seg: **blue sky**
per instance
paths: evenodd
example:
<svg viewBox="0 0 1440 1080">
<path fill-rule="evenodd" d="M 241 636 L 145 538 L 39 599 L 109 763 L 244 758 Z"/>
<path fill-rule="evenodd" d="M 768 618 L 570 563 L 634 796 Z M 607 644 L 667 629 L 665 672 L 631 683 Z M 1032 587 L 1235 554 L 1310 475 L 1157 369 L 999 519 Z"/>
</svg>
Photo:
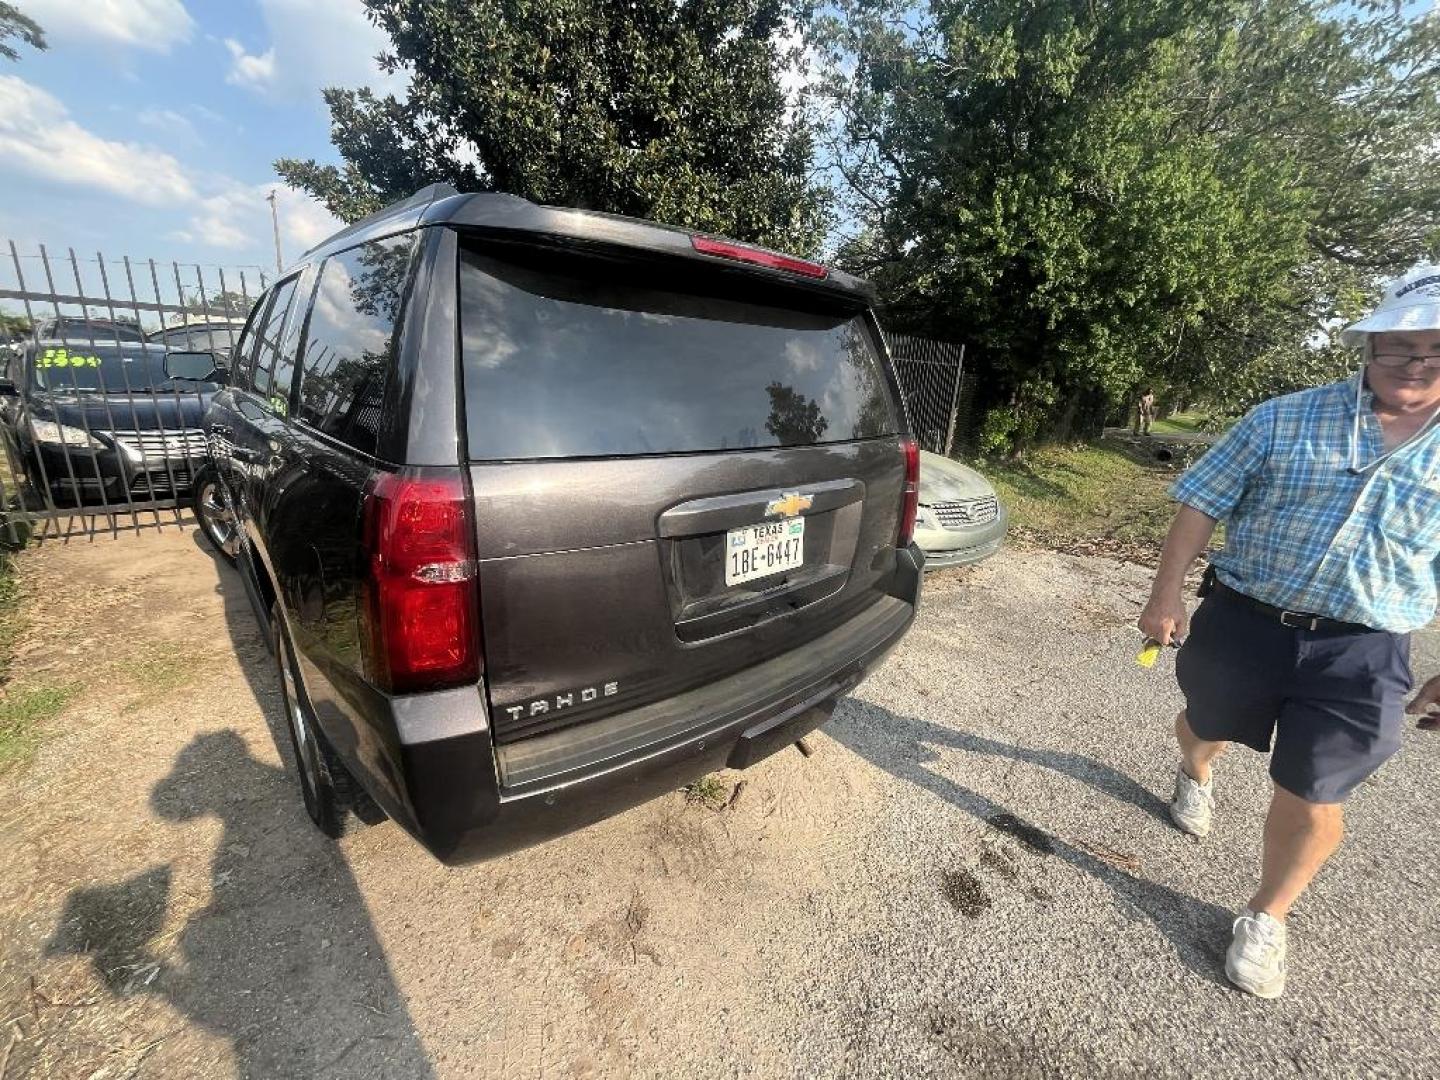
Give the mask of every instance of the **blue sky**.
<svg viewBox="0 0 1440 1080">
<path fill-rule="evenodd" d="M 0 62 L 0 241 L 13 239 L 22 250 L 75 248 L 82 257 L 96 253 L 218 266 L 275 268 L 269 209 L 264 197 L 273 187 L 278 193 L 283 252 L 287 262 L 339 225 L 320 205 L 278 183 L 271 162 L 285 155 L 335 161 L 321 89 L 328 84 L 403 92 L 403 78 L 382 76 L 373 60 L 387 40 L 366 21 L 360 0 L 15 0 L 18 7 L 44 27 L 51 47 L 44 53 L 23 48 L 19 63 Z M 1406 14 L 1417 16 L 1440 0 L 1408 0 Z"/>
<path fill-rule="evenodd" d="M 218 265 L 275 268 L 267 192 L 278 191 L 283 253 L 288 262 L 338 224 L 318 204 L 278 183 L 271 162 L 285 155 L 335 161 L 320 89 L 329 84 L 403 91 L 403 80 L 383 77 L 373 60 L 386 38 L 367 23 L 357 0 L 20 0 L 16 6 L 44 27 L 50 46 L 46 53 L 23 48 L 19 63 L 0 62 L 0 240 L 13 239 L 25 251 L 42 242 L 51 248 Z"/>
</svg>

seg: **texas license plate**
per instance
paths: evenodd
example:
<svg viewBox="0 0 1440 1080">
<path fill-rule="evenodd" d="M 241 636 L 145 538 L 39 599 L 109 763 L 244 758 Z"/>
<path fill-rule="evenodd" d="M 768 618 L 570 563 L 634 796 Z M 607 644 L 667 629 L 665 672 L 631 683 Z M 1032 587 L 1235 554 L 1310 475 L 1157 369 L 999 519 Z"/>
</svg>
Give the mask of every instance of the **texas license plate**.
<svg viewBox="0 0 1440 1080">
<path fill-rule="evenodd" d="M 725 585 L 730 586 L 777 574 L 802 566 L 805 518 L 798 517 L 783 521 L 759 524 L 727 531 Z"/>
</svg>

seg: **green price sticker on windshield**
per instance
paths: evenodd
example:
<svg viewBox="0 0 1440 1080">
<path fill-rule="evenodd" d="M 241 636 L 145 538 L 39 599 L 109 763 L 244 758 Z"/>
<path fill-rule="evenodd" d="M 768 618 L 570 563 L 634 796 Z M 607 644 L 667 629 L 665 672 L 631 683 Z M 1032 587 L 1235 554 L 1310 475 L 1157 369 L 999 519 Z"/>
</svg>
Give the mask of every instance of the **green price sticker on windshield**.
<svg viewBox="0 0 1440 1080">
<path fill-rule="evenodd" d="M 41 369 L 70 367 L 85 368 L 100 368 L 101 360 L 96 356 L 91 355 L 71 354 L 64 348 L 47 348 L 36 360 L 36 367 Z"/>
</svg>

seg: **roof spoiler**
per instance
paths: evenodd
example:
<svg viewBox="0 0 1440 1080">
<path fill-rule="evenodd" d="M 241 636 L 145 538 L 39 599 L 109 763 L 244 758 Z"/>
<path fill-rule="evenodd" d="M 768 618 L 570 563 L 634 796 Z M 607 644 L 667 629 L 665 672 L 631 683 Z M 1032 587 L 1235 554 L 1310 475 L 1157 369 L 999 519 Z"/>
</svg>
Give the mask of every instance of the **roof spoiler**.
<svg viewBox="0 0 1440 1080">
<path fill-rule="evenodd" d="M 330 245 L 336 240 L 369 227 L 385 219 L 425 208 L 439 200 L 459 195 L 459 191 L 450 184 L 437 182 L 417 190 L 411 195 L 351 224 L 339 232 L 330 236 L 308 249 L 301 255 L 303 259 L 322 247 Z"/>
</svg>

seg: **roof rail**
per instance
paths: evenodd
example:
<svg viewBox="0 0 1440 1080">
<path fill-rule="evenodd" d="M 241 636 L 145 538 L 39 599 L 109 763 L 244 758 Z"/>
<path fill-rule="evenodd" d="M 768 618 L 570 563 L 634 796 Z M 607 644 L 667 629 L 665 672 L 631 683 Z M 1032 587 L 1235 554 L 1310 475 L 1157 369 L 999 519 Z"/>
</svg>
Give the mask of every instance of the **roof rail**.
<svg viewBox="0 0 1440 1080">
<path fill-rule="evenodd" d="M 447 183 L 437 182 L 417 190 L 413 194 L 351 224 L 303 252 L 301 259 L 345 236 L 359 231 L 393 215 L 427 206 L 436 201 L 461 194 L 456 188 Z"/>
</svg>

